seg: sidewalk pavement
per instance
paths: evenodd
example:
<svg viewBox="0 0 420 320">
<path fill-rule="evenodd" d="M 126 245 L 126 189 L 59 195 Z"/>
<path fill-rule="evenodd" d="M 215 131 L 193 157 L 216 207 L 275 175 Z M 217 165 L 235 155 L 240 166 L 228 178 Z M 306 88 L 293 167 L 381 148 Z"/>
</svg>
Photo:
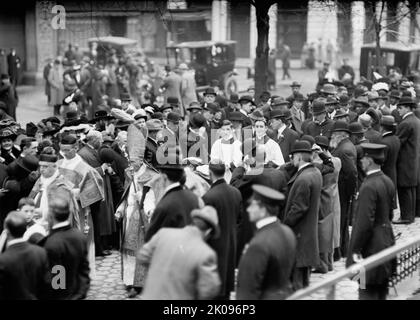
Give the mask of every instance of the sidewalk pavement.
<svg viewBox="0 0 420 320">
<path fill-rule="evenodd" d="M 92 280 L 90 290 L 87 297 L 88 300 L 127 300 L 125 287 L 121 279 L 121 262 L 119 252 L 113 251 L 112 255 L 104 257 L 96 258 L 96 278 Z M 396 291 L 391 288 L 388 297 L 389 300 L 415 300 L 420 299 L 420 294 L 418 294 L 420 286 L 419 275 L 417 270 L 413 275 L 396 286 Z M 335 300 L 358 300 L 358 282 L 347 279 L 338 283 L 336 286 Z M 395 236 L 401 232 L 401 236 L 397 239 L 397 243 L 403 243 L 418 235 L 420 228 L 420 218 L 416 218 L 414 223 L 410 225 L 393 225 L 394 232 Z M 310 286 L 330 278 L 345 269 L 345 258 L 334 263 L 334 270 L 326 274 L 318 274 L 312 273 L 310 281 Z M 321 290 L 306 298 L 306 300 L 326 300 L 327 290 Z M 233 292 L 230 298 L 235 299 L 235 295 Z M 139 299 L 138 295 L 135 299 Z"/>
</svg>

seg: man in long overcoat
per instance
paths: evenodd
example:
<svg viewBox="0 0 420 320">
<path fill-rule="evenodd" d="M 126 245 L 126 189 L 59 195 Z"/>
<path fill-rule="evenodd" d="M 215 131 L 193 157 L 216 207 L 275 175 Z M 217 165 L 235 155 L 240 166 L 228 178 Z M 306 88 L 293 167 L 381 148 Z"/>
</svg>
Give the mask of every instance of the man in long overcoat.
<svg viewBox="0 0 420 320">
<path fill-rule="evenodd" d="M 381 120 L 382 135 L 381 144 L 387 145 L 384 151 L 385 155 L 385 159 L 382 165 L 382 169 L 383 173 L 389 177 L 392 181 L 396 189 L 397 186 L 397 161 L 400 148 L 400 142 L 399 138 L 395 135 L 396 123 L 393 116 L 384 115 Z M 394 209 L 397 207 L 395 205 Z M 396 205 L 396 203 L 393 204 Z"/>
<path fill-rule="evenodd" d="M 340 209 L 341 213 L 340 226 L 341 231 L 340 236 L 341 241 L 340 252 L 335 253 L 335 259 L 346 256 L 348 247 L 349 233 L 348 229 L 350 222 L 351 216 L 350 214 L 351 202 L 355 193 L 357 185 L 357 152 L 355 147 L 349 138 L 351 132 L 348 128 L 348 124 L 343 121 L 337 121 L 333 127 L 330 145 L 333 149 L 332 154 L 334 157 L 338 157 L 341 161 L 342 167 L 339 176 L 338 184 L 340 201 Z"/>
<path fill-rule="evenodd" d="M 395 188 L 390 178 L 383 173 L 380 168 L 385 157 L 384 154 L 385 145 L 378 144 L 364 143 L 362 146 L 365 154 L 362 160 L 363 166 L 366 173 L 366 177 L 359 191 L 359 196 L 357 202 L 355 218 L 346 265 L 349 266 L 353 263 L 358 261 L 361 257 L 366 258 L 394 245 L 395 240 L 391 223 L 393 211 L 393 204 L 395 192 Z M 390 260 L 373 269 L 368 271 L 364 274 L 363 285 L 359 290 L 359 300 L 385 300 L 388 290 L 388 282 L 390 277 L 395 270 L 395 260 Z"/>
<path fill-rule="evenodd" d="M 238 189 L 227 184 L 224 178 L 226 167 L 224 163 L 215 161 L 209 164 L 210 173 L 213 183 L 210 190 L 203 196 L 203 200 L 206 205 L 210 205 L 216 209 L 219 220 L 219 226 L 221 230 L 220 238 L 211 240 L 208 244 L 216 251 L 218 258 L 218 267 L 222 285 L 219 299 L 223 299 L 228 300 L 230 292 L 234 290 L 234 272 L 236 264 L 235 258 L 236 252 L 237 225 L 242 209 L 242 196 Z"/>
<path fill-rule="evenodd" d="M 417 105 L 411 97 L 402 97 L 397 106 L 400 116 L 403 118 L 397 128 L 396 136 L 399 138 L 401 145 L 398 157 L 397 166 L 397 188 L 401 214 L 401 218 L 398 223 L 408 224 L 414 222 L 417 202 L 416 189 L 418 183 L 420 155 L 420 120 L 413 114 L 413 110 Z"/>
<path fill-rule="evenodd" d="M 288 226 L 294 231 L 297 241 L 296 260 L 292 276 L 293 287 L 295 291 L 308 286 L 311 269 L 319 265 L 318 225 L 318 218 L 320 203 L 322 184 L 322 177 L 321 173 L 312 163 L 312 150 L 309 141 L 296 141 L 292 150 L 293 157 L 292 162 L 294 166 L 298 168 L 297 173 L 289 180 L 289 192 L 285 211 L 284 224 Z"/>
</svg>

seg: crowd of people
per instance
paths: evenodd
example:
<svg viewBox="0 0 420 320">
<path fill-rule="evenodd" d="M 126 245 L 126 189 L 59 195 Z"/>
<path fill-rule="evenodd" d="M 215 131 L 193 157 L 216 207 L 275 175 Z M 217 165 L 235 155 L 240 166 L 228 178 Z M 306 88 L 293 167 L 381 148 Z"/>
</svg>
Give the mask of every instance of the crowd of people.
<svg viewBox="0 0 420 320">
<path fill-rule="evenodd" d="M 292 82 L 290 96 L 283 97 L 264 92 L 256 98 L 253 87 L 240 97 L 234 93 L 227 97 L 215 79 L 202 95 L 196 93 L 188 66 L 182 64 L 173 72 L 169 68 L 159 87 L 164 96 L 163 102 L 153 95 L 143 101 L 132 97 L 129 82 L 114 82 L 94 107 L 87 97 L 83 71 L 95 66 L 90 57 L 80 57 L 85 63 L 80 72 L 68 54 L 69 78 L 76 81 L 66 94 L 57 94 L 58 90 L 67 90 L 65 76 L 55 72 L 63 66 L 57 59 L 47 77 L 50 88 L 50 103 L 56 106 L 56 115 L 22 127 L 11 117 L 0 120 L 0 232 L 0 299 L 80 299 L 86 297 L 91 279 L 95 278 L 95 256 L 109 255 L 114 248 L 121 252 L 122 276 L 129 298 L 141 294 L 142 299 L 228 299 L 235 290 L 237 299 L 282 299 L 309 285 L 311 272 L 327 273 L 333 270 L 333 262 L 345 258 L 350 265 L 395 243 L 392 227 L 393 211 L 399 203 L 402 218 L 394 223 L 411 224 L 420 214 L 420 116 L 412 83 L 404 78 L 396 82 L 386 78 L 356 83 L 351 93 L 345 85 L 325 80 L 320 82 L 317 91 L 303 96 L 299 82 Z M 367 272 L 366 287 L 360 289 L 360 299 L 385 299 L 389 281 L 396 268 L 393 261 Z M 64 266 L 66 273 L 64 289 L 52 287 L 55 266 Z M 109 71 L 117 66 L 110 62 Z"/>
</svg>

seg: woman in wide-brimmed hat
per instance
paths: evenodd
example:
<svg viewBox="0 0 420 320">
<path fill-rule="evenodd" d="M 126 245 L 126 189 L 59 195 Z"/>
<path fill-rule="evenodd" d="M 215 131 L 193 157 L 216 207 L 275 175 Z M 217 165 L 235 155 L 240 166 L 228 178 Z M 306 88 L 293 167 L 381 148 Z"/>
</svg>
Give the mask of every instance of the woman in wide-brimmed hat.
<svg viewBox="0 0 420 320">
<path fill-rule="evenodd" d="M 16 133 L 11 129 L 9 128 L 5 128 L 0 130 L 0 142 L 1 146 L 0 161 L 6 165 L 8 165 L 19 157 L 20 153 L 19 149 L 14 145 L 14 142 L 17 137 Z"/>
</svg>

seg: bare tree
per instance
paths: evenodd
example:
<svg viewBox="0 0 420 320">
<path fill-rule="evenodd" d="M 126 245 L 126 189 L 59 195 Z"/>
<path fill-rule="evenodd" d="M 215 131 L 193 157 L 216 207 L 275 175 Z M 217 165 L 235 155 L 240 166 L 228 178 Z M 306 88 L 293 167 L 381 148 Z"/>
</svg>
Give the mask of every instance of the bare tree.
<svg viewBox="0 0 420 320">
<path fill-rule="evenodd" d="M 417 22 L 416 17 L 419 8 L 419 4 L 417 0 L 400 1 L 390 0 L 387 1 L 383 0 L 379 1 L 371 0 L 366 0 L 364 4 L 366 12 L 366 16 L 368 17 L 365 30 L 365 37 L 373 34 L 373 40 L 376 45 L 375 48 L 375 58 L 373 62 L 373 67 L 382 73 L 385 71 L 385 62 L 381 57 L 381 40 L 384 36 L 388 36 L 392 35 L 396 40 L 401 33 L 398 30 L 401 23 L 405 18 L 410 18 L 413 27 L 420 31 L 420 28 Z M 339 8 L 343 8 L 341 1 L 334 1 Z M 347 12 L 348 16 L 352 14 L 351 12 Z M 413 40 L 413 37 L 409 40 Z"/>
<path fill-rule="evenodd" d="M 255 92 L 256 102 L 259 103 L 259 98 L 262 92 L 267 90 L 268 70 L 268 60 L 269 46 L 268 42 L 269 28 L 269 16 L 268 14 L 270 7 L 277 1 L 273 0 L 251 0 L 251 3 L 255 8 L 257 23 L 257 45 L 256 49 L 255 70 Z"/>
</svg>

